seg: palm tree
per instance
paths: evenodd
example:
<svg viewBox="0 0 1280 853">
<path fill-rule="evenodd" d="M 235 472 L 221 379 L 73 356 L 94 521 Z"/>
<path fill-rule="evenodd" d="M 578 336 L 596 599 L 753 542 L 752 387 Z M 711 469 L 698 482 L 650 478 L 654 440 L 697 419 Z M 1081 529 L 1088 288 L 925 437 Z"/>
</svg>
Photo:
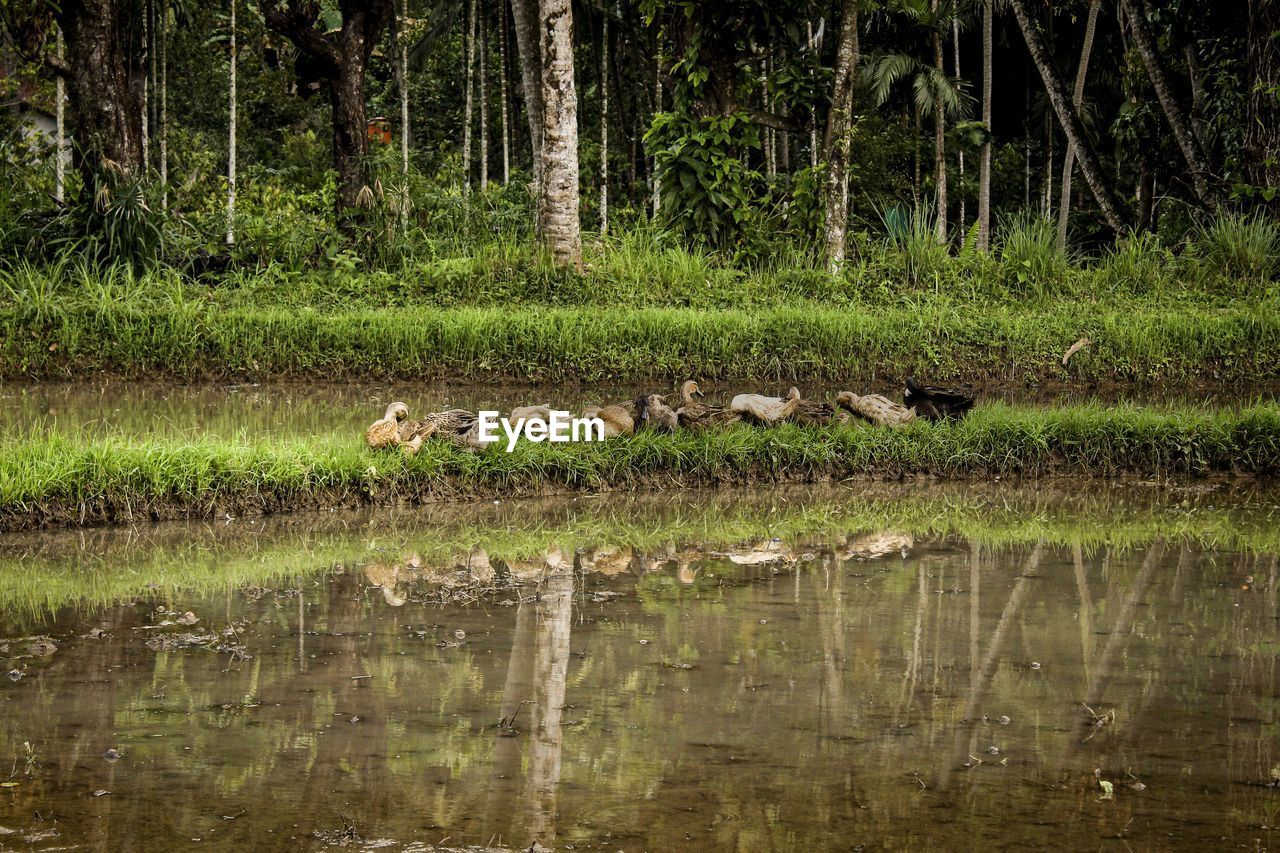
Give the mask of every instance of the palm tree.
<svg viewBox="0 0 1280 853">
<path fill-rule="evenodd" d="M 1095 35 L 1097 19 L 1102 0 L 1091 0 L 1087 18 L 1083 44 L 1078 65 L 1073 96 L 1073 107 L 1079 111 L 1083 101 L 1084 87 Z M 1063 167 L 1057 238 L 1057 246 L 1061 250 L 1066 248 L 1068 218 L 1071 205 L 1071 193 L 1072 175 L 1076 153 L 1073 144 L 1068 140 Z"/>
<path fill-rule="evenodd" d="M 237 115 L 238 111 L 237 96 L 237 34 L 236 11 L 237 0 L 231 0 L 229 21 L 230 47 L 229 89 L 228 172 L 227 221 L 226 242 L 229 246 L 235 243 L 234 225 L 237 169 Z"/>
<path fill-rule="evenodd" d="M 909 54 L 899 53 L 879 55 L 871 60 L 868 70 L 868 80 L 875 103 L 881 105 L 887 101 L 895 85 L 902 80 L 910 80 L 913 92 L 914 106 L 918 113 L 929 111 L 933 112 L 935 127 L 935 180 L 937 207 L 937 235 L 940 243 L 947 240 L 946 212 L 947 190 L 945 139 L 945 120 L 964 117 L 967 99 L 960 81 L 947 76 L 944 69 L 941 42 L 942 34 L 955 17 L 955 7 L 952 3 L 926 0 L 900 0 L 898 8 L 931 32 L 934 49 L 934 64 L 928 64 Z"/>
<path fill-rule="evenodd" d="M 1145 16 L 1132 0 L 1120 0 L 1120 5 L 1124 11 L 1137 47 L 1157 96 L 1192 176 L 1194 191 L 1200 202 L 1212 207 L 1216 199 L 1209 184 L 1209 170 L 1204 152 L 1191 128 L 1181 104 L 1173 94 L 1169 80 Z"/>
<path fill-rule="evenodd" d="M 539 0 L 542 118 L 541 164 L 538 209 L 539 231 L 556 265 L 581 267 L 581 243 L 579 213 L 579 177 L 576 87 L 574 73 L 574 48 L 572 36 L 572 10 L 570 0 Z"/>
<path fill-rule="evenodd" d="M 993 20 L 995 13 L 996 0 L 984 0 L 982 32 L 983 50 L 982 119 L 986 132 L 981 155 L 980 168 L 978 248 L 983 251 L 989 249 L 991 212 L 991 186 L 993 98 Z"/>
<path fill-rule="evenodd" d="M 1104 175 L 1092 145 L 1085 134 L 1078 114 L 1066 95 L 1065 87 L 1050 59 L 1042 37 L 1031 18 L 1025 0 L 1009 0 L 1032 59 L 1039 72 L 1050 101 L 1069 142 L 1076 149 L 1082 171 L 1108 225 L 1118 234 L 1124 232 L 1125 226 L 1114 194 Z"/>
<path fill-rule="evenodd" d="M 843 0 L 842 18 L 834 72 L 833 93 L 823 145 L 823 158 L 828 164 L 825 206 L 824 244 L 827 263 L 832 272 L 838 272 L 845 259 L 848 210 L 848 166 L 854 85 L 859 55 L 858 0 Z"/>
</svg>

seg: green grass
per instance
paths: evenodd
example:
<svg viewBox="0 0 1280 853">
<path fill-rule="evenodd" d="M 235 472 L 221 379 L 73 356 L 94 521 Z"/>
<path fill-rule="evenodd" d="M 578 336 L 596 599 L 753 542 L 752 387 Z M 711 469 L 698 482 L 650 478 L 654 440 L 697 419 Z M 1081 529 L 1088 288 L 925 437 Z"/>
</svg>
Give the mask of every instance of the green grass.
<svg viewBox="0 0 1280 853">
<path fill-rule="evenodd" d="M 918 373 L 941 379 L 999 377 L 1035 380 L 1192 380 L 1206 382 L 1256 382 L 1280 369 L 1280 228 L 1268 220 L 1225 217 L 1205 225 L 1177 253 L 1141 234 L 1092 259 L 1057 251 L 1051 225 L 1035 219 L 1010 219 L 989 255 L 966 246 L 952 256 L 926 232 L 891 240 L 859 235 L 859 256 L 838 276 L 783 242 L 766 263 L 733 266 L 718 256 L 682 247 L 660 229 L 636 228 L 587 245 L 584 275 L 555 270 L 527 241 L 494 235 L 418 241 L 412 251 L 375 263 L 338 249 L 313 260 L 248 260 L 220 277 L 199 280 L 163 264 L 144 270 L 64 255 L 50 262 L 0 261 L 0 377 L 79 377 L 103 370 L 123 375 L 185 378 L 323 376 L 572 379 L 727 378 L 859 381 Z M 1082 335 L 1095 341 L 1064 370 L 1060 355 Z"/>
<path fill-rule="evenodd" d="M 895 381 L 914 373 L 938 379 L 997 377 L 1042 380 L 1180 380 L 1257 382 L 1280 371 L 1280 303 L 1244 304 L 1216 309 L 1158 305 L 1118 307 L 1066 302 L 1045 306 L 963 306 L 922 299 L 918 304 L 876 308 L 784 307 L 714 311 L 669 308 L 583 307 L 364 309 L 329 312 L 272 308 L 224 311 L 181 302 L 167 308 L 99 307 L 37 314 L 0 309 L 0 377 L 75 377 L 105 370 L 131 376 L 163 376 L 192 379 L 232 375 L 330 377 L 334 375 L 478 380 L 509 377 L 548 380 L 711 378 L 828 380 L 857 386 L 882 375 Z M 1094 346 L 1074 356 L 1067 369 L 1059 363 L 1063 352 L 1082 335 L 1092 338 Z"/>
<path fill-rule="evenodd" d="M 167 517 L 220 515 L 456 498 L 482 498 L 607 489 L 667 489 L 714 484 L 925 475 L 944 477 L 1036 477 L 1054 474 L 1173 476 L 1225 472 L 1270 476 L 1280 470 L 1280 405 L 1263 404 L 1232 411 L 1174 410 L 1089 406 L 1039 410 L 996 405 L 981 407 L 961 423 L 937 425 L 920 422 L 898 431 L 858 425 L 761 430 L 741 426 L 700 434 L 659 435 L 648 433 L 597 444 L 521 444 L 510 455 L 496 448 L 472 455 L 433 441 L 414 460 L 364 450 L 357 434 L 271 442 L 216 438 L 132 440 L 115 437 L 79 440 L 56 434 L 9 436 L 0 446 L 0 528 Z"/>
</svg>

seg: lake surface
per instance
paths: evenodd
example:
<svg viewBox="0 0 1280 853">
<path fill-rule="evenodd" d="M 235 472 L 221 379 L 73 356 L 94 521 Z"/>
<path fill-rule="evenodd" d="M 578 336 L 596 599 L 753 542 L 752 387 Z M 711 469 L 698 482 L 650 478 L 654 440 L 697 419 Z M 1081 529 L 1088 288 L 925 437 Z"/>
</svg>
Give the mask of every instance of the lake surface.
<svg viewBox="0 0 1280 853">
<path fill-rule="evenodd" d="M 455 384 L 251 383 L 204 383 L 188 385 L 145 381 L 103 380 L 99 382 L 0 382 L 0 435 L 50 429 L 71 433 L 145 435 L 309 435 L 347 432 L 359 436 L 370 422 L 382 416 L 388 403 L 398 400 L 408 403 L 412 417 L 453 407 L 507 411 L 516 405 L 546 405 L 577 411 L 583 407 L 633 399 L 641 393 L 667 390 L 664 383 L 612 383 L 552 386 Z M 1229 407 L 1275 398 L 1276 387 L 1265 385 L 1247 389 L 1205 390 L 1178 385 L 1165 385 L 1146 389 L 1135 400 L 1146 404 Z M 1096 401 L 1110 403 L 1130 397 L 1112 388 L 1093 386 L 1086 390 L 1014 386 L 982 388 L 979 399 L 1029 404 L 1060 404 Z M 725 404 L 740 390 L 785 395 L 790 382 L 703 383 L 710 401 Z M 901 383 L 884 379 L 854 391 L 884 393 L 901 400 Z M 832 399 L 843 388 L 807 385 L 800 388 L 807 398 Z"/>
<path fill-rule="evenodd" d="M 1269 486 L 1066 484 L 1028 487 L 902 485 L 547 500 L 0 536 L 0 666 L 0 814 L 0 849 L 150 850 L 528 848 L 589 850 L 1048 849 L 1273 849 L 1280 840 L 1280 702 L 1277 684 L 1280 492 Z"/>
</svg>

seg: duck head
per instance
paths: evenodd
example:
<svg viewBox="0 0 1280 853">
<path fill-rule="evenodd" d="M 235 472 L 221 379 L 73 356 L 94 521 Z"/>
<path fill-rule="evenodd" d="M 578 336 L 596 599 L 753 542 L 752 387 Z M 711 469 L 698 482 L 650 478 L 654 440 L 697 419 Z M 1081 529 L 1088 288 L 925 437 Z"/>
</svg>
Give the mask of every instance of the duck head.
<svg viewBox="0 0 1280 853">
<path fill-rule="evenodd" d="M 401 402 L 393 402 L 387 408 L 384 416 L 384 420 L 400 422 L 407 418 L 408 414 L 408 409 L 405 403 Z"/>
<path fill-rule="evenodd" d="M 797 387 L 792 386 L 789 391 L 787 396 L 785 399 L 788 401 L 796 401 L 800 399 L 800 393 Z"/>
<path fill-rule="evenodd" d="M 696 381 L 692 380 L 686 380 L 680 387 L 680 394 L 683 405 L 688 405 L 692 403 L 694 397 L 700 398 L 705 396 L 701 391 Z"/>
</svg>

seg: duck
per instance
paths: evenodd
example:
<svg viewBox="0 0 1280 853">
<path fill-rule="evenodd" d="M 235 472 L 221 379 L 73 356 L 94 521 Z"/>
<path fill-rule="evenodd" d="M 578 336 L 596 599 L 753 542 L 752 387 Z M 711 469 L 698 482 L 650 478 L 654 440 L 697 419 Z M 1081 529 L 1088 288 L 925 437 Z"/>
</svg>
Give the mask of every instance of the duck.
<svg viewBox="0 0 1280 853">
<path fill-rule="evenodd" d="M 873 394 L 859 396 L 850 391 L 842 391 L 837 396 L 837 405 L 855 417 L 883 426 L 900 426 L 914 420 L 917 415 L 916 411 L 894 402 L 883 395 Z"/>
<path fill-rule="evenodd" d="M 521 419 L 528 421 L 538 420 L 547 423 L 551 421 L 551 409 L 549 405 L 532 405 L 513 408 L 509 415 L 509 420 L 513 423 Z"/>
<path fill-rule="evenodd" d="M 725 425 L 739 421 L 742 417 L 738 413 L 718 407 L 706 405 L 693 398 L 705 396 L 695 380 L 686 380 L 679 388 L 680 405 L 676 412 L 678 425 L 684 429 L 698 430 L 713 426 Z"/>
<path fill-rule="evenodd" d="M 429 414 L 420 422 L 415 437 L 420 448 L 421 440 L 434 435 L 438 435 L 461 449 L 474 451 L 486 448 L 488 444 L 479 440 L 479 419 L 475 413 L 462 409 L 452 409 Z"/>
<path fill-rule="evenodd" d="M 797 404 L 794 411 L 790 417 L 791 422 L 813 425 L 827 424 L 837 418 L 838 408 L 830 403 L 813 400 L 801 399 Z"/>
<path fill-rule="evenodd" d="M 582 418 L 599 418 L 603 424 L 605 438 L 633 434 L 635 430 L 635 403 L 623 403 L 605 406 L 587 406 L 582 411 Z"/>
<path fill-rule="evenodd" d="M 745 419 L 764 426 L 772 426 L 787 419 L 793 414 L 801 399 L 799 389 L 793 386 L 785 398 L 769 397 L 757 394 L 740 394 L 734 397 L 730 404 L 730 410 L 740 415 Z"/>
<path fill-rule="evenodd" d="M 383 417 L 372 423 L 365 431 L 365 440 L 368 447 L 375 450 L 399 446 L 401 442 L 401 424 L 408 416 L 408 409 L 405 403 L 397 401 L 392 403 L 387 407 Z"/>
<path fill-rule="evenodd" d="M 675 432 L 679 424 L 677 413 L 667 404 L 665 395 L 651 394 L 639 397 L 635 402 L 636 414 L 635 420 L 640 424 L 646 425 L 651 429 L 663 432 Z"/>
<path fill-rule="evenodd" d="M 920 418 L 931 421 L 961 419 L 974 406 L 975 396 L 958 391 L 937 386 L 917 384 L 914 379 L 909 377 L 906 381 L 905 403 L 907 407 L 913 409 Z"/>
</svg>

